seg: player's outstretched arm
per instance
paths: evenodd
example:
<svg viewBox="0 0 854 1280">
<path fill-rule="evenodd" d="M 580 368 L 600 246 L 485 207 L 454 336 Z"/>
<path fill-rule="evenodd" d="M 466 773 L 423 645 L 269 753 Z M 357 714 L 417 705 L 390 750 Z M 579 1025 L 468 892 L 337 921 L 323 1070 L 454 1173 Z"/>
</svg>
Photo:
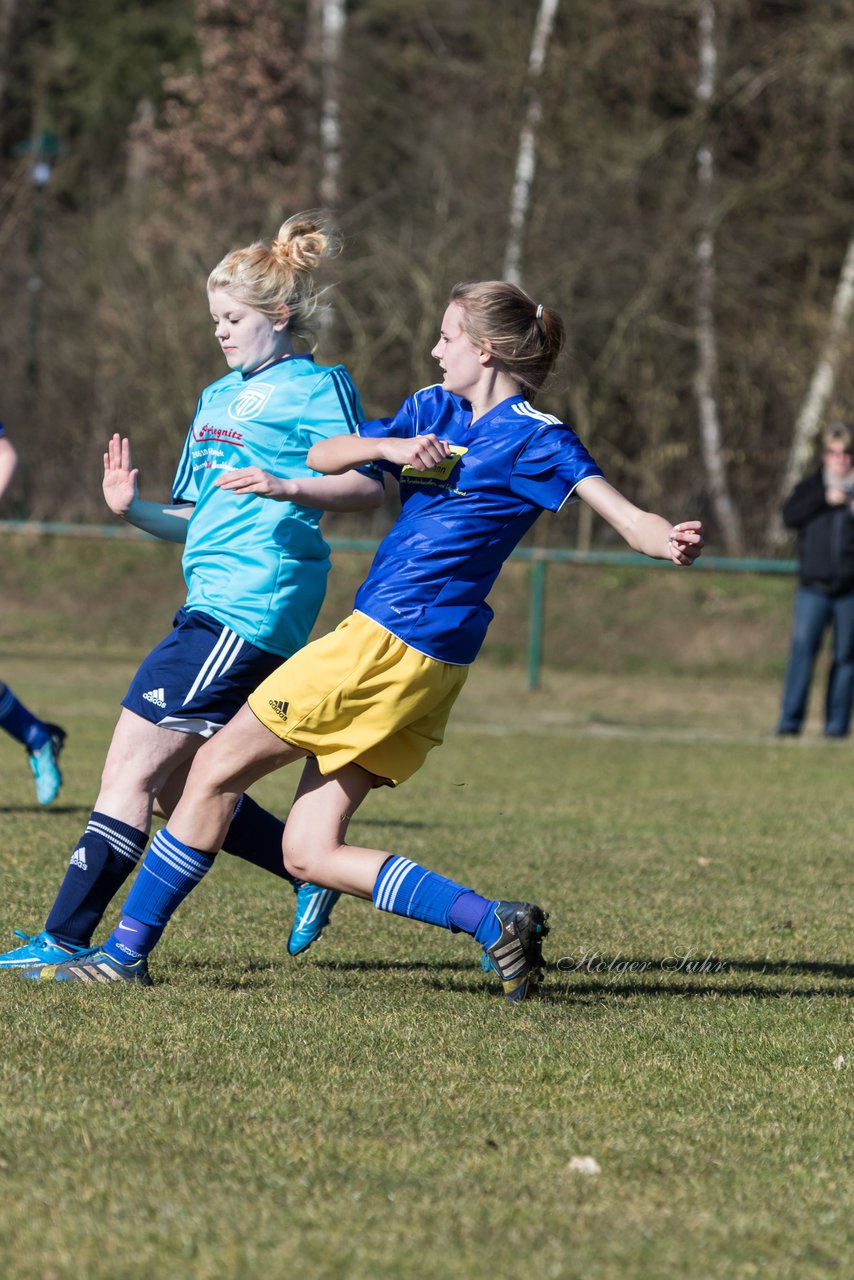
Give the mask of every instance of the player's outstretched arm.
<svg viewBox="0 0 854 1280">
<path fill-rule="evenodd" d="M 319 441 L 308 452 L 307 460 L 309 468 L 327 475 L 340 474 L 350 469 L 370 462 L 385 461 L 401 466 L 411 466 L 417 470 L 426 470 L 440 463 L 451 452 L 447 444 L 431 433 L 413 437 L 382 437 L 338 436 Z"/>
<path fill-rule="evenodd" d="M 112 512 L 136 527 L 162 539 L 183 543 L 186 538 L 188 519 L 193 509 L 191 505 L 178 507 L 142 500 L 138 496 L 138 470 L 132 466 L 129 440 L 115 433 L 109 441 L 107 450 L 104 454 L 104 475 L 102 484 L 105 501 Z"/>
<path fill-rule="evenodd" d="M 350 512 L 375 509 L 381 505 L 383 497 L 383 487 L 380 481 L 352 470 L 340 474 L 288 479 L 274 476 L 258 467 L 250 467 L 227 472 L 215 480 L 216 487 L 238 494 L 250 494 L 278 501 L 290 501 L 300 505 L 324 510 Z"/>
<path fill-rule="evenodd" d="M 673 525 L 660 516 L 638 508 L 601 477 L 592 477 L 578 483 L 578 495 L 611 525 L 633 549 L 653 558 L 669 560 L 680 566 L 689 566 L 700 554 L 704 545 L 701 521 L 686 521 Z"/>
</svg>

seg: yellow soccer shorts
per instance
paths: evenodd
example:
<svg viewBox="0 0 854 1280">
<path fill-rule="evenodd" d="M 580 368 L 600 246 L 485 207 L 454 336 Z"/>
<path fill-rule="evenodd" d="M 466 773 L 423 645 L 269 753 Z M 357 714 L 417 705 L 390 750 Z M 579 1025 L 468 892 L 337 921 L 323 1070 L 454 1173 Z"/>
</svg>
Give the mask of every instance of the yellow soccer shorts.
<svg viewBox="0 0 854 1280">
<path fill-rule="evenodd" d="M 442 742 L 449 713 L 467 677 L 468 667 L 443 663 L 418 652 L 361 613 L 353 613 L 332 632 L 304 647 L 275 671 L 250 695 L 249 706 L 258 719 L 278 737 L 316 757 L 321 773 L 326 775 L 354 762 L 376 776 L 379 783 L 397 785 L 419 770 L 430 750 Z"/>
</svg>

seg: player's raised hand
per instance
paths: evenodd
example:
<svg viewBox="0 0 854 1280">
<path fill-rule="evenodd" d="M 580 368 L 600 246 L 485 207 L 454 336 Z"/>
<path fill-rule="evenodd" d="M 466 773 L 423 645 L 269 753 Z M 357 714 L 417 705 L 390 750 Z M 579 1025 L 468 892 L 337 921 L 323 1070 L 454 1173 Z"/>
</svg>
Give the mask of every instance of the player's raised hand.
<svg viewBox="0 0 854 1280">
<path fill-rule="evenodd" d="M 412 438 L 390 437 L 383 440 L 383 458 L 400 466 L 409 466 L 418 471 L 426 471 L 442 462 L 451 452 L 449 444 L 430 433 Z"/>
<path fill-rule="evenodd" d="M 701 553 L 704 543 L 702 535 L 702 523 L 698 521 L 685 521 L 673 526 L 669 535 L 668 548 L 669 556 L 675 565 L 690 566 Z"/>
<path fill-rule="evenodd" d="M 138 469 L 133 468 L 129 440 L 115 433 L 110 440 L 104 456 L 104 473 L 102 485 L 105 500 L 111 511 L 120 516 L 124 516 L 138 495 Z"/>
<path fill-rule="evenodd" d="M 257 466 L 227 471 L 215 479 L 214 484 L 219 488 L 238 494 L 252 494 L 274 500 L 283 501 L 293 496 L 296 488 L 294 481 L 273 476 Z"/>
</svg>

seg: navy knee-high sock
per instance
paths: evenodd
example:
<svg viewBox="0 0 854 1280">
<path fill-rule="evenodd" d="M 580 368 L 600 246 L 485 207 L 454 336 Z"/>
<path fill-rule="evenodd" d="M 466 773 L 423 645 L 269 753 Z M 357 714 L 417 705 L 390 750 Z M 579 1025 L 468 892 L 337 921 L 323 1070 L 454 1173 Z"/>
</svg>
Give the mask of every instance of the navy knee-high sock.
<svg viewBox="0 0 854 1280">
<path fill-rule="evenodd" d="M 224 851 L 245 860 L 294 884 L 294 880 L 284 867 L 282 848 L 284 825 L 282 821 L 256 803 L 252 798 L 245 794 L 239 799 L 222 846 Z"/>
<path fill-rule="evenodd" d="M 38 750 L 50 738 L 50 732 L 46 724 L 35 715 L 17 699 L 9 687 L 0 682 L 0 726 L 14 738 L 29 750 Z"/>
<path fill-rule="evenodd" d="M 134 869 L 146 847 L 148 833 L 93 810 L 86 828 L 76 845 L 63 881 L 44 927 L 58 942 L 73 947 L 88 947 L 93 933 L 112 899 Z"/>
</svg>

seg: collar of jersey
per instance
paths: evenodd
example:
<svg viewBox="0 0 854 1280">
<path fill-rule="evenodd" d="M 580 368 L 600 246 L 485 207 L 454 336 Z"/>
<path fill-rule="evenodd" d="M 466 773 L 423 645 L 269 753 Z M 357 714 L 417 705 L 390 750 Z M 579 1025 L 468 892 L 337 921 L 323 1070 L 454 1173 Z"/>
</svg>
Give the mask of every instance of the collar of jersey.
<svg viewBox="0 0 854 1280">
<path fill-rule="evenodd" d="M 266 373 L 279 364 L 296 360 L 306 360 L 313 361 L 314 357 L 309 353 L 294 353 L 285 355 L 270 362 L 257 369 L 245 374 L 240 374 L 244 382 L 259 374 Z"/>
<path fill-rule="evenodd" d="M 493 417 L 500 414 L 511 405 L 526 400 L 524 394 L 517 393 L 506 398 L 493 407 L 474 422 L 470 421 L 467 425 L 468 429 L 477 428 Z M 471 414 L 472 407 L 469 401 L 460 396 L 459 401 L 462 408 Z"/>
</svg>

